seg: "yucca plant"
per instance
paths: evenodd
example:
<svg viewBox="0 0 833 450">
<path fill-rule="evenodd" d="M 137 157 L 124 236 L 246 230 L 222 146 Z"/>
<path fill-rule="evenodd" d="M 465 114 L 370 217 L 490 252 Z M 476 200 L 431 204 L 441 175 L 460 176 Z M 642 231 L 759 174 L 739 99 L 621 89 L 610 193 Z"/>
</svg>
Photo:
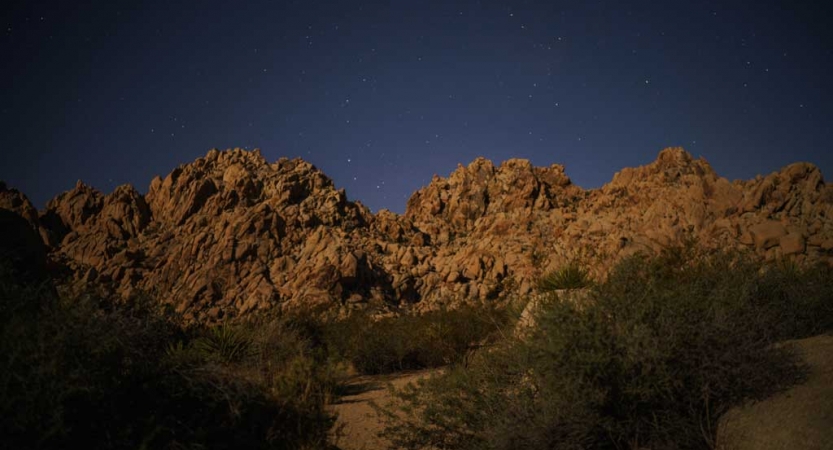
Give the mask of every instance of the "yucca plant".
<svg viewBox="0 0 833 450">
<path fill-rule="evenodd" d="M 230 364 L 242 361 L 253 353 L 254 350 L 250 339 L 241 329 L 226 324 L 211 328 L 204 335 L 199 337 L 192 344 L 194 349 L 204 358 L 225 364 Z"/>
<path fill-rule="evenodd" d="M 591 280 L 588 271 L 575 261 L 572 261 L 564 266 L 545 274 L 538 282 L 538 288 L 540 292 L 549 292 L 557 290 L 570 289 L 580 289 L 590 286 Z"/>
</svg>

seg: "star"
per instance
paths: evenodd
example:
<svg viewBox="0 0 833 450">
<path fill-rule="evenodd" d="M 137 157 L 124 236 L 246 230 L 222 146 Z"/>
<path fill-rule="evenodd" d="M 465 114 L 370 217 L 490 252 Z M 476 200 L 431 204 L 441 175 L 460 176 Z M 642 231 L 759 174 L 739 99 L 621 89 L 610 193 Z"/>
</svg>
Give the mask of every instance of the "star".
<svg viewBox="0 0 833 450">
<path fill-rule="evenodd" d="M 207 9 L 193 20 L 195 39 L 180 40 L 177 29 L 158 15 L 123 11 L 122 19 L 106 26 L 103 18 L 114 19 L 117 7 L 89 17 L 83 31 L 71 27 L 74 14 L 61 27 L 35 9 L 4 22 L 7 66 L 20 69 L 0 75 L 20 93 L 3 97 L 0 108 L 7 133 L 1 143 L 26 142 L 33 148 L 48 148 L 48 142 L 26 120 L 49 126 L 49 117 L 71 117 L 71 125 L 42 133 L 81 151 L 84 140 L 95 134 L 97 148 L 123 147 L 126 157 L 143 165 L 142 172 L 163 174 L 206 148 L 239 146 L 257 140 L 271 160 L 298 154 L 351 186 L 353 199 L 368 201 L 371 208 L 401 209 L 400 195 L 411 192 L 428 172 L 449 173 L 448 161 L 466 163 L 477 156 L 495 158 L 525 157 L 545 164 L 580 158 L 577 180 L 592 159 L 604 160 L 617 146 L 622 147 L 621 167 L 638 166 L 656 156 L 657 147 L 679 142 L 693 146 L 705 141 L 704 157 L 715 159 L 730 177 L 749 178 L 729 149 L 747 135 L 764 156 L 754 170 L 776 170 L 769 157 L 793 135 L 799 149 L 821 149 L 833 134 L 823 123 L 832 121 L 829 73 L 833 68 L 828 30 L 807 22 L 816 39 L 769 4 L 718 11 L 717 7 L 680 3 L 678 11 L 649 7 L 637 11 L 612 1 L 603 21 L 581 8 L 553 8 L 538 1 L 492 7 L 410 8 L 406 12 L 335 2 L 316 8 L 302 7 L 303 2 L 285 2 L 273 7 L 266 3 L 230 13 L 233 7 Z M 82 60 L 112 62 L 82 74 L 83 65 L 61 65 L 59 41 L 78 48 Z M 388 193 L 391 202 L 382 202 L 384 184 L 369 177 L 358 184 L 358 166 L 370 173 L 396 173 L 398 177 Z M 252 24 L 232 39 L 212 39 L 212 24 Z M 130 70 L 127 58 L 108 58 L 110 48 L 159 63 L 140 71 Z M 163 158 L 147 150 L 160 145 L 155 126 L 177 156 Z M 19 162 L 0 154 L 0 167 L 12 175 L 25 172 Z M 284 13 L 289 20 L 270 30 L 258 21 Z M 797 154 L 795 158 L 831 165 L 829 155 Z M 85 83 L 49 83 L 57 71 L 66 72 L 65 80 L 84 79 Z M 33 195 L 42 204 L 58 190 L 48 186 Z M 812 18 L 812 8 L 797 2 L 796 17 Z M 690 25 L 683 34 L 675 25 L 683 17 Z M 647 70 L 660 77 L 662 84 L 654 87 Z M 800 114 L 782 114 L 791 102 Z M 132 179 L 133 175 L 114 172 L 113 179 Z M 593 114 L 603 108 L 623 114 Z M 569 154 L 571 145 L 587 154 Z M 91 160 L 80 155 L 70 165 Z M 229 64 L 213 65 L 214 55 Z M 67 176 L 80 172 L 67 164 Z M 363 164 L 352 165 L 354 151 Z M 176 17 L 188 12 L 173 6 Z M 814 98 L 814 105 L 793 101 Z M 585 134 L 594 144 L 584 149 Z M 719 108 L 721 100 L 733 108 Z M 132 137 L 118 132 L 132 129 Z M 83 44 L 89 35 L 94 46 Z"/>
</svg>

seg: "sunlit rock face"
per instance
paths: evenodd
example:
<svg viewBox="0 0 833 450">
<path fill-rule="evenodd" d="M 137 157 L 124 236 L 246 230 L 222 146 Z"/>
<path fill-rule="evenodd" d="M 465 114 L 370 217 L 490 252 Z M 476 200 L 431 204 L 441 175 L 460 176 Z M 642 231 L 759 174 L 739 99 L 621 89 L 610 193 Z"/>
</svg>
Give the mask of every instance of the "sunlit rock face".
<svg viewBox="0 0 833 450">
<path fill-rule="evenodd" d="M 457 169 L 447 178 L 437 177 L 412 195 L 402 216 L 383 209 L 374 215 L 359 202 L 352 202 L 324 173 L 302 159 L 282 159 L 270 164 L 256 151 L 210 151 L 206 156 L 152 180 L 146 196 L 127 185 L 105 195 L 82 183 L 52 200 L 44 211 L 37 212 L 20 192 L 1 186 L 0 207 L 20 214 L 52 249 L 52 257 L 69 265 L 77 283 L 95 283 L 125 297 L 143 291 L 171 305 L 192 320 L 221 321 L 261 311 L 306 308 L 322 310 L 411 306 L 421 309 L 462 301 L 495 301 L 532 292 L 539 274 L 578 259 L 600 277 L 620 258 L 640 251 L 653 252 L 691 239 L 708 248 L 745 248 L 764 259 L 787 257 L 799 262 L 833 260 L 833 187 L 826 185 L 819 170 L 811 164 L 797 163 L 751 181 L 729 181 L 717 175 L 704 159 L 695 159 L 681 148 L 668 148 L 646 166 L 622 169 L 601 189 L 585 190 L 573 184 L 562 166 L 534 167 L 527 160 L 511 159 L 497 166 L 483 157 Z"/>
</svg>

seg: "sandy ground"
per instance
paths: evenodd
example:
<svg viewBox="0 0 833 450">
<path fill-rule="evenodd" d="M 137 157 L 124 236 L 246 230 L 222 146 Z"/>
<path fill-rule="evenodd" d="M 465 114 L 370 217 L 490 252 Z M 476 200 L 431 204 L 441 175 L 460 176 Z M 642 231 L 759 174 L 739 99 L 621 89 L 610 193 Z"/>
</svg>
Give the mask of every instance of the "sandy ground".
<svg viewBox="0 0 833 450">
<path fill-rule="evenodd" d="M 833 450 L 833 336 L 823 335 L 792 342 L 798 347 L 810 369 L 809 377 L 806 382 L 763 401 L 732 410 L 721 421 L 718 436 L 719 448 L 727 450 Z"/>
<path fill-rule="evenodd" d="M 438 372 L 437 368 L 421 371 L 400 373 L 378 376 L 357 376 L 348 382 L 348 395 L 342 397 L 340 401 L 332 406 L 338 417 L 336 428 L 340 430 L 336 445 L 343 450 L 381 450 L 387 448 L 387 443 L 377 436 L 378 432 L 382 430 L 382 424 L 370 404 L 371 400 L 382 406 L 388 403 L 390 399 L 387 388 L 388 382 L 398 388 Z"/>
</svg>

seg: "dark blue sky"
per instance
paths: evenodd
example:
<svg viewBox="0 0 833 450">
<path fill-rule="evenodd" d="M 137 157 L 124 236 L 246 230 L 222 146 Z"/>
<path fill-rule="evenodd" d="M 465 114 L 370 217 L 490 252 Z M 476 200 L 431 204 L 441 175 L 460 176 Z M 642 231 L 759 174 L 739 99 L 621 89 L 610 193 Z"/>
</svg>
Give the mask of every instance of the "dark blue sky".
<svg viewBox="0 0 833 450">
<path fill-rule="evenodd" d="M 205 154 L 210 148 L 259 147 L 268 160 L 300 156 L 322 168 L 352 198 L 372 207 L 403 211 L 407 197 L 437 174 L 444 176 L 480 155 L 498 162 L 513 157 L 529 158 L 537 165 L 566 164 L 567 173 L 582 187 L 599 187 L 622 167 L 650 163 L 662 147 L 682 145 L 696 156 L 704 156 L 720 174 L 732 179 L 769 173 L 793 161 L 811 161 L 833 178 L 833 20 L 825 2 L 591 1 L 281 2 L 175 1 L 13 2 L 2 7 L 0 124 L 0 178 L 28 194 L 38 207 L 80 178 L 107 193 L 118 184 L 132 183 L 144 193 L 152 177 Z"/>
</svg>

